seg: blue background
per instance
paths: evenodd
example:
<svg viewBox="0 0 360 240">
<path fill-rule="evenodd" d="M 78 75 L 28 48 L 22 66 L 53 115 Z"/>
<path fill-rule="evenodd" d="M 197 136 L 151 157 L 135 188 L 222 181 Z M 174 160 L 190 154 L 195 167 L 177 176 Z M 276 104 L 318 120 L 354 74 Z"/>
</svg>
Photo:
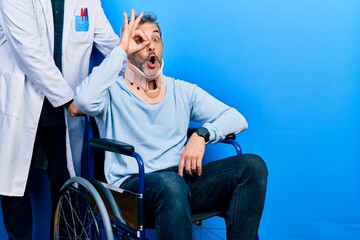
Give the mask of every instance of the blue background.
<svg viewBox="0 0 360 240">
<path fill-rule="evenodd" d="M 360 112 L 360 12 L 360 0 L 236 0 L 213 1 L 209 0 L 185 1 L 162 0 L 152 1 L 139 0 L 135 1 L 107 0 L 102 1 L 106 14 L 118 34 L 123 22 L 122 11 L 129 12 L 133 8 L 139 11 L 150 11 L 156 13 L 163 31 L 165 74 L 195 83 L 226 103 L 237 108 L 249 121 L 249 129 L 237 136 L 244 151 L 258 153 L 266 160 L 270 172 L 265 208 L 259 232 L 261 239 L 270 240 L 306 239 L 341 240 L 360 240 L 360 152 L 359 148 L 360 132 L 359 122 Z M 217 226 L 223 222 L 216 220 L 206 224 Z M 0 239 L 4 231 L 0 224 Z"/>
</svg>

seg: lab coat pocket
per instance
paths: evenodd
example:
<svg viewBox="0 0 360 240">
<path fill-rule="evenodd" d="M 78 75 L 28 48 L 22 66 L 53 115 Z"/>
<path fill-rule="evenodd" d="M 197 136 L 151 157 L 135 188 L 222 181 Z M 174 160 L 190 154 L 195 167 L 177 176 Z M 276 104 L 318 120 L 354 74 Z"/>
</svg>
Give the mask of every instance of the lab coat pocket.
<svg viewBox="0 0 360 240">
<path fill-rule="evenodd" d="M 78 32 L 87 32 L 89 29 L 89 23 L 88 16 L 84 17 L 85 16 L 75 16 L 75 31 Z"/>
<path fill-rule="evenodd" d="M 24 88 L 25 76 L 20 73 L 13 73 L 1 70 L 0 68 L 0 114 L 5 115 L 12 118 L 18 119 L 21 107 L 22 97 L 23 92 Z"/>
</svg>

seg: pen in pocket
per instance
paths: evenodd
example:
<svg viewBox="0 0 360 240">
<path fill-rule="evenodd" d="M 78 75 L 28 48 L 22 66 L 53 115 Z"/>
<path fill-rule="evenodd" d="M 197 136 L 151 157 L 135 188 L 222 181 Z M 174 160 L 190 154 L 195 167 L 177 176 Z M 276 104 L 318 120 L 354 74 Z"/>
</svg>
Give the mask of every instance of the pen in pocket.
<svg viewBox="0 0 360 240">
<path fill-rule="evenodd" d="M 81 8 L 80 11 L 80 13 L 82 21 L 88 21 L 88 10 L 86 6 L 85 8 Z"/>
</svg>

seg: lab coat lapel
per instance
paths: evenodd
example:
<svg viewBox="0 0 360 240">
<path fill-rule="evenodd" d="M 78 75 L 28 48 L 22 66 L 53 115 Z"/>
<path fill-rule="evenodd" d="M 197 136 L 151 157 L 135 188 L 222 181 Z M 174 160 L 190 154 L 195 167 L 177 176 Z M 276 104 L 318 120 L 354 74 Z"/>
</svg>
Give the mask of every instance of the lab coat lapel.
<svg viewBox="0 0 360 240">
<path fill-rule="evenodd" d="M 47 36 L 50 41 L 49 42 L 52 52 L 53 52 L 54 46 L 54 26 L 52 9 L 51 0 L 34 0 L 35 3 L 38 2 L 40 3 L 44 18 L 45 18 L 45 22 L 47 30 L 48 36 Z M 39 8 L 37 8 L 37 11 L 39 11 Z M 42 21 L 37 21 L 40 22 Z"/>
<path fill-rule="evenodd" d="M 63 35 L 63 40 L 62 44 L 64 49 L 66 46 L 68 37 L 72 22 L 74 16 L 74 12 L 76 11 L 77 2 L 79 1 L 75 0 L 65 0 L 65 6 L 64 4 L 65 9 L 64 14 Z"/>
</svg>

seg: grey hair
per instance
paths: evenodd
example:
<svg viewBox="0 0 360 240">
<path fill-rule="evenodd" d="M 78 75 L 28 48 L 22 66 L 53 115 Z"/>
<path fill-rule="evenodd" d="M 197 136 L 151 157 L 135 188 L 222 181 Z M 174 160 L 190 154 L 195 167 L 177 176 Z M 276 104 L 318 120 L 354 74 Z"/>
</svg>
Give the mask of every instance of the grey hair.
<svg viewBox="0 0 360 240">
<path fill-rule="evenodd" d="M 158 20 L 157 22 L 157 17 L 154 13 L 150 12 L 144 12 L 144 14 L 139 23 L 139 25 L 141 25 L 145 23 L 152 23 L 156 25 L 159 30 L 160 37 L 162 38 L 162 32 Z M 135 19 L 137 18 L 139 14 L 136 14 Z M 130 17 L 128 17 L 128 21 L 130 21 Z M 123 31 L 123 27 L 122 26 L 121 32 Z"/>
</svg>

